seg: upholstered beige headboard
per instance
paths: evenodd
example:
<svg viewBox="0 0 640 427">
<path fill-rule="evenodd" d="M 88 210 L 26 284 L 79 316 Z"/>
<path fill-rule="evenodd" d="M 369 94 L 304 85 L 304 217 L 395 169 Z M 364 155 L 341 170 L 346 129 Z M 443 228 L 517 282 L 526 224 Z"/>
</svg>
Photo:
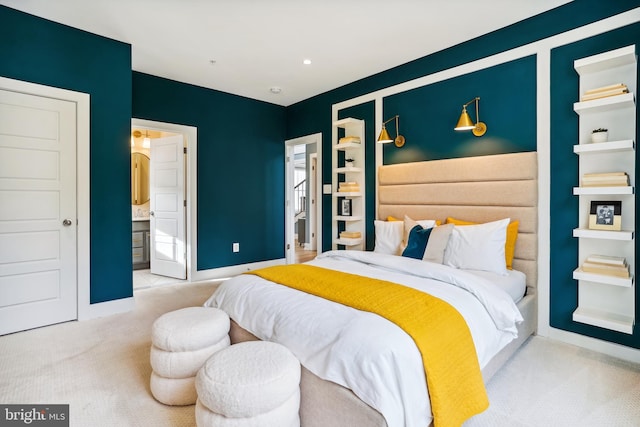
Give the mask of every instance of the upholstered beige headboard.
<svg viewBox="0 0 640 427">
<path fill-rule="evenodd" d="M 381 166 L 378 171 L 378 219 L 385 219 L 389 216 L 403 218 L 405 214 L 414 219 L 439 219 L 443 221 L 448 217 L 477 222 L 485 222 L 507 218 L 519 221 L 519 232 L 516 244 L 513 268 L 526 273 L 528 294 L 535 292 L 537 281 L 537 223 L 538 207 L 537 152 L 527 152 L 497 155 L 450 159 Z"/>
</svg>

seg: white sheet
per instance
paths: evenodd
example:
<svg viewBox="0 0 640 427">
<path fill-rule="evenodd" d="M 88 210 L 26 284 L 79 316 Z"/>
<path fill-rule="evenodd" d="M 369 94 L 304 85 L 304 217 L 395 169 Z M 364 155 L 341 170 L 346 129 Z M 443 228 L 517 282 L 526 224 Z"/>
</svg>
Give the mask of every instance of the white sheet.
<svg viewBox="0 0 640 427">
<path fill-rule="evenodd" d="M 424 372 L 419 351 L 410 337 L 397 326 L 375 314 L 360 311 L 266 281 L 256 276 L 245 274 L 222 283 L 205 305 L 222 308 L 241 326 L 261 339 L 278 342 L 288 347 L 306 368 L 321 378 L 335 382 L 349 388 L 362 400 L 380 412 L 385 418 L 389 427 L 425 427 L 432 419 Z M 474 340 L 481 368 L 485 366 L 493 356 L 517 335 L 515 324 L 523 319 L 509 295 L 486 280 L 467 272 L 438 264 L 397 256 L 361 251 L 331 251 L 320 255 L 309 264 L 382 279 L 404 284 L 429 293 L 450 303 L 460 312 L 467 322 Z"/>
<path fill-rule="evenodd" d="M 526 290 L 526 275 L 522 272 L 515 270 L 507 270 L 507 275 L 500 275 L 489 271 L 471 270 L 465 270 L 471 273 L 477 275 L 486 279 L 509 294 L 516 304 L 524 297 Z"/>
</svg>

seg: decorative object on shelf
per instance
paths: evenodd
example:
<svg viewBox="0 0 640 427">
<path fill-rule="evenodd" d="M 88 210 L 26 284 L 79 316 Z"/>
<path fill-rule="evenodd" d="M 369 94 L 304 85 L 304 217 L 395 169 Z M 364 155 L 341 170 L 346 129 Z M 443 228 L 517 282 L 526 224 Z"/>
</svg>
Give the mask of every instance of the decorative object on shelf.
<svg viewBox="0 0 640 427">
<path fill-rule="evenodd" d="M 620 231 L 621 229 L 621 221 L 622 201 L 591 201 L 589 220 L 589 229 L 599 230 Z"/>
<path fill-rule="evenodd" d="M 360 137 L 356 136 L 346 136 L 339 139 L 339 144 L 354 143 L 361 143 L 361 141 Z"/>
<path fill-rule="evenodd" d="M 630 276 L 628 265 L 624 257 L 619 257 L 600 255 L 589 255 L 583 263 L 581 267 L 582 271 L 589 273 L 611 276 L 625 278 L 629 278 Z"/>
<path fill-rule="evenodd" d="M 608 138 L 608 130 L 604 128 L 600 128 L 592 130 L 591 140 L 593 143 L 597 143 L 606 142 Z"/>
<path fill-rule="evenodd" d="M 340 200 L 340 210 L 339 214 L 342 216 L 351 216 L 352 214 L 352 200 L 350 199 L 345 199 L 347 198 Z"/>
<path fill-rule="evenodd" d="M 389 143 L 394 142 L 395 146 L 400 148 L 405 145 L 405 140 L 404 136 L 400 135 L 399 130 L 399 115 L 395 115 L 395 116 L 383 122 L 381 131 L 378 138 L 377 143 Z M 396 136 L 393 140 L 386 129 L 386 124 L 395 119 L 396 129 Z"/>
<path fill-rule="evenodd" d="M 355 163 L 355 159 L 353 158 L 345 158 L 345 166 L 352 167 L 353 167 Z"/>
<path fill-rule="evenodd" d="M 487 129 L 487 125 L 479 120 L 479 97 L 475 97 L 475 98 L 468 102 L 463 105 L 461 114 L 456 126 L 455 126 L 454 130 L 460 131 L 465 130 L 472 130 L 472 132 L 475 136 L 479 137 L 485 134 Z M 466 109 L 468 105 L 475 102 L 476 116 L 476 120 L 474 124 Z"/>
<path fill-rule="evenodd" d="M 622 186 L 629 186 L 629 178 L 626 172 L 611 172 L 607 173 L 587 173 L 583 174 L 581 186 L 584 187 L 599 187 Z"/>
<path fill-rule="evenodd" d="M 629 92 L 629 91 L 626 85 L 621 83 L 619 83 L 585 91 L 584 95 L 581 97 L 581 101 L 587 101 L 613 96 L 624 94 Z"/>
<path fill-rule="evenodd" d="M 340 238 L 346 238 L 350 239 L 361 238 L 361 232 L 357 231 L 344 231 L 340 233 Z"/>
<path fill-rule="evenodd" d="M 356 182 L 340 182 L 339 185 L 338 191 L 341 192 L 358 192 L 360 191 L 360 187 L 358 183 Z"/>
</svg>

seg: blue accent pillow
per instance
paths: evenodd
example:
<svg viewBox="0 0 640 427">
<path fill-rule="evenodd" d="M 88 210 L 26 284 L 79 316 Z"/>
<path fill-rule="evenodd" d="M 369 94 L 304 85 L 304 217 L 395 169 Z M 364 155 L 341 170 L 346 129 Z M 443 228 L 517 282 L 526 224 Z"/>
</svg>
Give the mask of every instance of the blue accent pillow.
<svg viewBox="0 0 640 427">
<path fill-rule="evenodd" d="M 415 225 L 411 230 L 409 234 L 407 245 L 403 252 L 401 256 L 408 257 L 422 260 L 425 252 L 428 240 L 433 228 L 429 228 L 425 229 L 419 225 Z"/>
</svg>

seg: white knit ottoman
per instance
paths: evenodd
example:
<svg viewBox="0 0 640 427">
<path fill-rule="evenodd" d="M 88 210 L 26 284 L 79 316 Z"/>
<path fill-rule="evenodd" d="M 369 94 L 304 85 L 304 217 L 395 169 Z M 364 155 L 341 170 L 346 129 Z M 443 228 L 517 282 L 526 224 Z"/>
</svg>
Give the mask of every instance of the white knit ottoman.
<svg viewBox="0 0 640 427">
<path fill-rule="evenodd" d="M 276 343 L 261 341 L 250 341 L 232 345 L 212 355 L 196 375 L 196 387 L 198 398 L 196 405 L 196 426 L 201 427 L 300 427 L 299 415 L 300 395 L 299 387 L 301 371 L 300 363 L 286 347 Z"/>
<path fill-rule="evenodd" d="M 150 381 L 151 392 L 156 399 L 162 403 L 169 405 L 191 405 L 196 403 L 197 397 L 195 386 L 196 374 L 210 356 L 216 352 L 230 345 L 229 331 L 230 323 L 228 315 L 220 309 L 205 307 L 189 307 L 164 314 L 155 321 L 152 328 L 152 345 L 150 353 L 150 359 L 152 370 Z"/>
</svg>

